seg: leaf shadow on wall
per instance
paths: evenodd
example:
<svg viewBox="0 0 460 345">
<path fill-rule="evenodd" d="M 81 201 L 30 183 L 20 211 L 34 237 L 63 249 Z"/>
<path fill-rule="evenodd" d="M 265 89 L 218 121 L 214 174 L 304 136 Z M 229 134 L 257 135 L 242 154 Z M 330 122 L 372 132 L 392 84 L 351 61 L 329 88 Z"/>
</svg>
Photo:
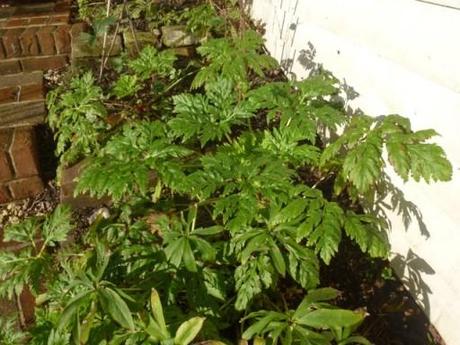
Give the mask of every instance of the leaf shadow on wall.
<svg viewBox="0 0 460 345">
<path fill-rule="evenodd" d="M 390 221 L 389 214 L 397 214 L 402 220 L 406 232 L 410 225 L 415 223 L 422 236 L 428 239 L 430 235 L 420 210 L 415 203 L 407 199 L 402 190 L 393 184 L 389 176 L 386 173 L 383 177 L 381 185 L 377 186 L 379 193 L 376 193 L 375 198 L 367 205 L 363 203 L 362 205 L 365 210 L 374 214 L 381 220 L 382 226 L 387 232 L 400 230 L 393 227 Z M 430 288 L 423 279 L 423 275 L 431 275 L 436 274 L 434 270 L 424 259 L 420 257 L 411 250 L 409 250 L 406 256 L 398 254 L 391 260 L 391 264 L 395 269 L 405 286 L 419 302 L 428 316 L 430 313 L 430 307 L 429 296 L 432 292 Z M 297 63 L 299 63 L 306 72 L 306 78 L 307 78 L 326 71 L 322 64 L 316 61 L 317 50 L 312 43 L 308 42 L 306 48 L 301 50 L 297 58 Z M 349 116 L 356 116 L 364 113 L 360 108 L 352 107 L 350 102 L 359 97 L 359 93 L 343 79 L 340 83 L 339 87 L 340 91 L 336 98 L 330 101 L 341 103 Z M 297 77 L 292 71 L 294 63 L 294 59 L 286 59 L 281 62 L 281 66 L 291 78 L 297 79 Z M 340 133 L 330 133 L 331 138 L 337 137 Z"/>
<path fill-rule="evenodd" d="M 430 315 L 430 302 L 429 295 L 433 292 L 423 279 L 423 275 L 434 275 L 435 271 L 425 260 L 409 249 L 406 255 L 396 254 L 391 261 L 391 266 L 400 278 L 404 285 L 415 298 L 422 307 L 425 313 L 429 317 Z"/>
</svg>

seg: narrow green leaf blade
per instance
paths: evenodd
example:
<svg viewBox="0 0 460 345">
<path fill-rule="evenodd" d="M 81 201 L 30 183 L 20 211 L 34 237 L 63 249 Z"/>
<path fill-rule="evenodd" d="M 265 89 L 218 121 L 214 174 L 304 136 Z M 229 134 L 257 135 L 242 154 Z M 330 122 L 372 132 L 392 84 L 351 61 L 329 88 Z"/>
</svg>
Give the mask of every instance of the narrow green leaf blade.
<svg viewBox="0 0 460 345">
<path fill-rule="evenodd" d="M 179 345 L 187 345 L 192 342 L 194 338 L 198 335 L 203 325 L 205 318 L 199 317 L 195 317 L 181 324 L 178 329 L 174 340 L 174 344 Z"/>
<path fill-rule="evenodd" d="M 350 327 L 360 323 L 364 318 L 364 312 L 356 312 L 348 310 L 338 309 L 318 309 L 298 319 L 298 323 L 308 326 L 316 328 L 323 328 L 346 327 Z"/>
<path fill-rule="evenodd" d="M 284 277 L 286 273 L 286 264 L 283 256 L 279 248 L 275 242 L 274 244 L 271 248 L 270 252 L 270 256 L 272 260 L 274 266 L 280 275 Z"/>
<path fill-rule="evenodd" d="M 77 312 L 80 306 L 82 306 L 86 300 L 92 292 L 91 290 L 86 290 L 88 291 L 84 291 L 77 295 L 72 299 L 71 299 L 65 308 L 59 320 L 57 330 L 59 331 L 65 328 L 72 318 Z"/>
<path fill-rule="evenodd" d="M 151 293 L 150 299 L 152 312 L 154 319 L 158 324 L 164 333 L 168 333 L 165 320 L 164 317 L 163 310 L 160 297 L 156 289 L 152 288 Z"/>
<path fill-rule="evenodd" d="M 99 300 L 104 310 L 118 323 L 123 327 L 128 329 L 132 331 L 135 329 L 134 321 L 132 317 L 131 313 L 127 305 L 124 301 L 115 291 L 111 289 L 106 287 L 98 290 Z"/>
</svg>

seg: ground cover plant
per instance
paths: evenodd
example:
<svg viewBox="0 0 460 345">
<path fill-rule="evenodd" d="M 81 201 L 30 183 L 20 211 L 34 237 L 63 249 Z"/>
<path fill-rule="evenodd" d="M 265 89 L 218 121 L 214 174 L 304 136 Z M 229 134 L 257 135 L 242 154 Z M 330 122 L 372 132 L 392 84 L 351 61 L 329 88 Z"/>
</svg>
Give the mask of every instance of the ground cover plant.
<svg viewBox="0 0 460 345">
<path fill-rule="evenodd" d="M 156 4 L 146 1 L 133 1 L 135 19 L 128 16 L 127 1 L 112 4 L 113 18 L 88 9 L 90 1 L 80 1 L 82 13 L 97 24 L 95 34 L 139 25 L 149 27 L 182 22 L 186 29 L 202 37 L 195 56 L 180 58 L 171 50 L 147 46 L 134 58 L 123 56 L 90 69 L 74 72 L 68 82 L 48 94 L 49 124 L 55 133 L 61 168 L 83 160 L 85 165 L 75 192 L 112 199 L 108 217 L 99 217 L 83 232 L 75 232 L 70 208 L 61 204 L 49 216 L 32 218 L 4 229 L 4 239 L 23 244 L 16 252 L 0 251 L 0 296 L 15 297 L 27 286 L 36 297 L 36 322 L 21 335 L 6 327 L 0 335 L 3 343 L 54 344 L 312 344 L 370 344 L 357 330 L 367 314 L 362 310 L 344 310 L 333 304 L 340 291 L 320 285 L 320 265 L 329 265 L 345 236 L 369 256 L 386 258 L 389 253 L 383 198 L 396 195 L 384 171 L 389 165 L 403 180 L 448 181 L 453 171 L 441 147 L 429 141 L 437 133 L 432 130 L 412 131 L 409 120 L 398 115 L 376 117 L 347 114 L 340 99 L 341 85 L 330 73 L 321 70 L 301 82 L 272 77 L 280 70 L 275 60 L 264 53 L 262 36 L 247 23 L 240 3 L 210 1 Z"/>
</svg>

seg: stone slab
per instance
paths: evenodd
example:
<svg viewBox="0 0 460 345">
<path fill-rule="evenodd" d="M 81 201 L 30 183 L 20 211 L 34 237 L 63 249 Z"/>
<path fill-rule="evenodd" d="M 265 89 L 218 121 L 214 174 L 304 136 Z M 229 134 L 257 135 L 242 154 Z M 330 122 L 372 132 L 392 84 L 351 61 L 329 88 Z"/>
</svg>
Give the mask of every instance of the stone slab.
<svg viewBox="0 0 460 345">
<path fill-rule="evenodd" d="M 191 34 L 186 31 L 185 26 L 179 25 L 172 26 L 164 26 L 161 28 L 162 34 L 162 43 L 167 47 L 173 48 L 180 47 L 195 45 L 200 42 L 200 38 L 195 35 Z"/>
</svg>

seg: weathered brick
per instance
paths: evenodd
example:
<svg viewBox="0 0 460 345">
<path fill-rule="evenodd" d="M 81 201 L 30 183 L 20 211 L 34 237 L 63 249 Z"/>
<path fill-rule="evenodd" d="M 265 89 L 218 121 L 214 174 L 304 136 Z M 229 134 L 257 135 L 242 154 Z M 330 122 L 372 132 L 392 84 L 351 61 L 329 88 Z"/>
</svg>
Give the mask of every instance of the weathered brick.
<svg viewBox="0 0 460 345">
<path fill-rule="evenodd" d="M 36 17 L 34 18 L 30 18 L 30 25 L 46 25 L 48 23 L 49 19 L 48 17 Z"/>
<path fill-rule="evenodd" d="M 19 96 L 19 100 L 20 102 L 27 101 L 31 101 L 44 99 L 43 88 L 43 84 L 27 84 L 29 85 L 25 85 L 21 86 L 21 88 Z"/>
<path fill-rule="evenodd" d="M 38 72 L 13 74 L 0 76 L 0 104 L 22 101 L 35 100 L 40 100 L 44 98 L 43 93 L 43 72 Z"/>
<path fill-rule="evenodd" d="M 22 52 L 22 56 L 34 56 L 39 55 L 40 52 L 37 38 L 36 34 L 39 28 L 35 27 L 29 27 L 20 35 L 19 39 L 21 47 Z"/>
<path fill-rule="evenodd" d="M 12 60 L 8 61 L 0 61 L 0 75 L 11 74 L 17 73 L 21 72 L 21 67 L 18 60 Z"/>
<path fill-rule="evenodd" d="M 3 204 L 12 201 L 12 197 L 7 186 L 5 185 L 0 184 L 0 204 Z"/>
<path fill-rule="evenodd" d="M 57 1 L 54 10 L 57 12 L 65 11 L 69 11 L 70 13 L 70 8 L 71 2 L 70 0 L 68 1 Z"/>
<path fill-rule="evenodd" d="M 104 204 L 110 204 L 110 198 L 105 198 L 97 199 L 90 196 L 86 194 L 81 194 L 77 196 L 74 196 L 75 187 L 77 183 L 75 179 L 79 176 L 87 161 L 83 160 L 71 166 L 63 169 L 60 179 L 59 183 L 60 187 L 60 197 L 61 201 L 72 206 L 76 208 L 89 207 L 99 207 Z"/>
<path fill-rule="evenodd" d="M 43 82 L 43 72 L 39 71 L 37 71 L 30 73 L 22 73 L 7 75 L 0 75 L 0 88 L 4 87 L 21 85 L 32 84 L 38 84 Z"/>
<path fill-rule="evenodd" d="M 71 39 L 74 40 L 79 39 L 80 36 L 82 32 L 84 32 L 88 30 L 88 24 L 87 24 L 83 22 L 79 22 L 81 23 L 76 23 L 72 25 L 70 31 Z"/>
<path fill-rule="evenodd" d="M 12 172 L 8 157 L 9 157 L 7 152 L 1 151 L 0 152 L 0 183 L 3 181 L 7 181 L 13 179 L 13 172 Z"/>
<path fill-rule="evenodd" d="M 14 177 L 13 172 L 9 159 L 9 153 L 8 151 L 11 143 L 12 131 L 11 129 L 5 129 L 0 131 L 0 182 L 10 180 Z"/>
<path fill-rule="evenodd" d="M 5 54 L 7 58 L 10 58 L 17 57 L 21 56 L 21 49 L 19 39 L 19 37 L 22 33 L 24 29 L 20 28 L 16 29 L 13 29 L 5 30 L 2 36 L 3 45 L 5 50 Z"/>
<path fill-rule="evenodd" d="M 0 7 L 0 16 L 1 22 L 6 22 L 8 18 L 9 18 L 14 14 L 15 10 L 16 10 L 14 6 L 6 6 L 4 7 Z"/>
<path fill-rule="evenodd" d="M 24 27 L 28 25 L 30 21 L 30 19 L 28 18 L 13 18 L 15 17 L 8 19 L 4 26 L 5 28 L 16 27 Z"/>
<path fill-rule="evenodd" d="M 9 127 L 22 125 L 27 124 L 35 124 L 42 121 L 45 113 L 46 113 L 45 105 L 43 100 L 36 101 L 19 102 L 4 104 L 0 104 L 0 128 L 5 127 Z"/>
<path fill-rule="evenodd" d="M 41 178 L 38 176 L 35 176 L 27 178 L 12 181 L 8 185 L 11 191 L 12 197 L 17 200 L 35 196 L 36 195 L 43 191 L 44 187 Z"/>
<path fill-rule="evenodd" d="M 34 131 L 32 127 L 25 128 L 19 128 L 15 129 L 10 150 L 10 154 L 15 172 L 15 177 L 20 178 L 27 177 L 39 174 L 38 165 L 38 160 L 36 148 L 36 143 Z"/>
<path fill-rule="evenodd" d="M 70 30 L 70 25 L 61 25 L 63 26 L 58 26 L 56 30 L 53 33 L 55 42 L 56 50 L 58 54 L 66 54 L 70 53 L 71 49 Z"/>
<path fill-rule="evenodd" d="M 11 129 L 3 129 L 5 130 L 0 130 L 0 151 L 8 151 L 11 144 L 12 132 L 14 131 Z"/>
<path fill-rule="evenodd" d="M 10 103 L 15 102 L 18 100 L 20 87 L 16 87 L 10 86 L 11 87 L 6 87 L 0 88 L 0 104 Z"/>
<path fill-rule="evenodd" d="M 21 59 L 21 62 L 24 72 L 28 72 L 41 70 L 58 69 L 63 67 L 67 64 L 67 60 L 66 56 L 59 55 L 59 56 L 42 57 L 38 57 L 28 58 Z"/>
<path fill-rule="evenodd" d="M 35 318 L 35 298 L 26 285 L 20 296 L 20 299 L 22 310 L 24 317 L 26 325 L 32 324 Z"/>
<path fill-rule="evenodd" d="M 43 99 L 43 84 L 29 84 L 27 85 L 23 85 L 12 87 L 14 86 L 4 88 L 0 88 L 0 104 L 10 103 L 19 101 L 23 101 L 38 100 Z"/>
<path fill-rule="evenodd" d="M 5 59 L 6 57 L 5 51 L 4 50 L 3 45 L 0 39 L 0 60 Z M 2 35 L 2 30 L 0 30 L 0 38 Z"/>
<path fill-rule="evenodd" d="M 53 26 L 43 26 L 45 27 L 40 27 L 36 33 L 38 40 L 41 54 L 44 55 L 51 55 L 55 54 L 55 45 L 53 36 L 53 32 L 57 28 Z"/>
<path fill-rule="evenodd" d="M 70 11 L 67 11 L 67 12 L 55 14 L 51 16 L 50 17 L 48 24 L 68 24 L 70 19 Z"/>
<path fill-rule="evenodd" d="M 42 15 L 52 12 L 54 9 L 55 5 L 54 1 L 30 1 L 26 2 L 24 1 L 18 4 L 17 8 L 14 14 L 15 17 L 30 17 Z"/>
</svg>

